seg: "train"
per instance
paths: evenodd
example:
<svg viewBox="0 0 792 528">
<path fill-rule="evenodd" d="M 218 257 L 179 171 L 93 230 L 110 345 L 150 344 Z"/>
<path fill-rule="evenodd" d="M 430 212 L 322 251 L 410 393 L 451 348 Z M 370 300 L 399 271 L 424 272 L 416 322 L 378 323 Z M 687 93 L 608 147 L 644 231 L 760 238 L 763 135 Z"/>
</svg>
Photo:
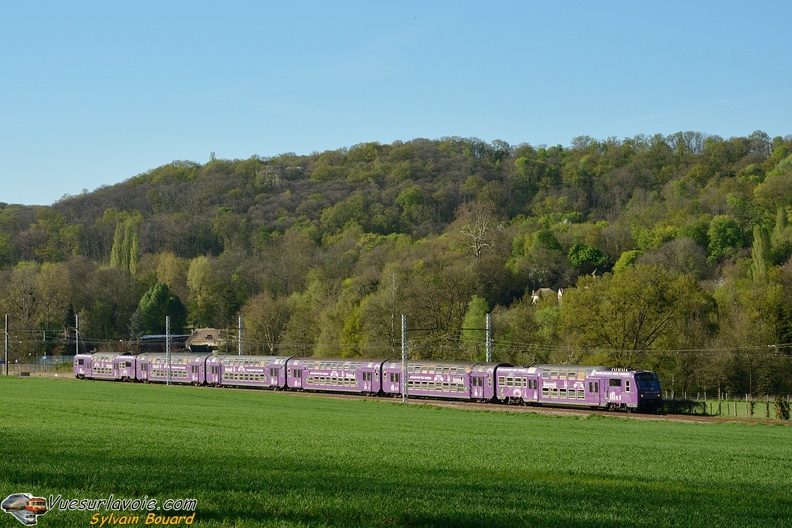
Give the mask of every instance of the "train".
<svg viewBox="0 0 792 528">
<path fill-rule="evenodd" d="M 143 353 L 136 355 L 126 353 L 96 352 L 76 355 L 73 362 L 73 374 L 79 379 L 182 384 L 205 386 L 341 393 L 386 397 L 400 397 L 405 388 L 409 397 L 476 402 L 594 408 L 608 410 L 654 412 L 662 407 L 662 393 L 657 373 L 645 370 L 607 368 L 600 366 L 551 365 L 514 366 L 507 363 L 411 360 L 407 362 L 405 373 L 401 361 L 380 359 L 223 355 L 187 352 L 174 353 L 169 356 L 163 353 Z"/>
<path fill-rule="evenodd" d="M 3 511 L 12 515 L 25 525 L 37 525 L 37 515 L 42 515 L 47 512 L 47 504 L 46 499 L 39 497 L 35 497 L 27 493 L 11 494 L 3 501 L 1 506 Z"/>
</svg>

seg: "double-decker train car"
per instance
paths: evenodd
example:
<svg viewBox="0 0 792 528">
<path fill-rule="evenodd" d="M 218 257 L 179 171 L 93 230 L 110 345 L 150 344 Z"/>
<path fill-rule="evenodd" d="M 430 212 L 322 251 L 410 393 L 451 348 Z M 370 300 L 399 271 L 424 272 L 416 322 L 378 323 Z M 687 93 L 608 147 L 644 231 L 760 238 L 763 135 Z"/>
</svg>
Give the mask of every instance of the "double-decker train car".
<svg viewBox="0 0 792 528">
<path fill-rule="evenodd" d="M 306 390 L 336 392 L 346 392 L 373 395 L 379 394 L 382 390 L 382 368 L 383 360 L 379 359 L 346 358 L 336 359 L 304 358 L 292 358 L 288 360 L 287 377 L 287 387 L 296 390 Z"/>
<path fill-rule="evenodd" d="M 121 354 L 109 352 L 101 352 L 90 354 L 77 354 L 74 359 L 73 366 L 73 371 L 78 378 L 130 381 L 135 379 L 135 370 L 136 356 L 129 354 Z"/>
<path fill-rule="evenodd" d="M 533 367 L 520 367 L 502 366 L 497 369 L 497 399 L 509 403 L 544 404 L 563 406 L 603 407 L 614 410 L 652 409 L 658 407 L 661 401 L 660 387 L 656 374 L 652 372 L 623 369 L 609 369 L 602 367 L 588 367 L 564 365 L 541 365 Z"/>
<path fill-rule="evenodd" d="M 445 361 L 409 361 L 404 373 L 401 361 L 377 359 L 343 358 L 339 359 L 280 356 L 227 356 L 196 353 L 173 353 L 169 360 L 163 353 L 145 353 L 137 356 L 100 352 L 74 356 L 73 372 L 77 378 L 173 383 L 302 391 L 339 392 L 380 396 L 401 396 L 405 385 L 409 396 L 422 398 L 506 403 L 511 404 L 589 407 L 613 410 L 657 410 L 663 401 L 658 376 L 650 371 L 606 368 L 598 366 L 548 365 L 522 367 L 501 363 L 476 363 Z"/>
<path fill-rule="evenodd" d="M 204 354 L 184 353 L 172 353 L 169 360 L 166 353 L 144 353 L 137 356 L 136 367 L 136 380 L 145 382 L 172 383 L 200 385 L 206 384 L 206 361 L 208 356 Z"/>
<path fill-rule="evenodd" d="M 286 367 L 287 362 L 290 358 L 286 356 L 211 356 L 206 360 L 208 365 L 218 366 L 217 378 L 213 378 L 213 383 L 222 386 L 229 386 L 262 388 L 281 389 L 285 387 L 287 382 Z"/>
</svg>

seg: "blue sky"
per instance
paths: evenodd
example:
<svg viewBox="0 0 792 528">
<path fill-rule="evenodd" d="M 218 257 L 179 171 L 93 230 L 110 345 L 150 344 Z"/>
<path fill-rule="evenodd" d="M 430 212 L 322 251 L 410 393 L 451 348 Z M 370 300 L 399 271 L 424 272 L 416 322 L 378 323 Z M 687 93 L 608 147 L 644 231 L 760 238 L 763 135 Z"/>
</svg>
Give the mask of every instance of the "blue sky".
<svg viewBox="0 0 792 528">
<path fill-rule="evenodd" d="M 772 137 L 792 135 L 791 1 L 544 1 L 277 1 L 41 1 L 3 0 L 0 11 L 0 202 L 49 205 L 66 195 L 115 184 L 174 160 L 208 161 L 211 154 L 229 159 L 337 149 L 361 143 L 459 136 L 535 145 L 569 145 L 574 137 L 586 135 L 599 139 L 692 130 L 726 138 L 762 130 Z"/>
</svg>

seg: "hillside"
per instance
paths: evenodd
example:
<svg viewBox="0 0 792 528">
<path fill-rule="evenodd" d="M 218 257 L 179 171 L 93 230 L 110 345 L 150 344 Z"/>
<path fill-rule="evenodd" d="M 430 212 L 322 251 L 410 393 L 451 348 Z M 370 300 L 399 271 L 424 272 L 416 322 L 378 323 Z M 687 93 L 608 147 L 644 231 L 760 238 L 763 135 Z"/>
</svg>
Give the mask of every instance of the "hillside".
<svg viewBox="0 0 792 528">
<path fill-rule="evenodd" d="M 197 163 L 180 160 L 95 192 L 65 198 L 49 208 L 0 204 L 0 309 L 10 317 L 13 357 L 65 352 L 73 341 L 67 338 L 79 314 L 81 338 L 89 347 L 118 346 L 142 334 L 164 332 L 164 313 L 172 315 L 173 331 L 202 326 L 235 328 L 240 313 L 245 320 L 245 350 L 249 353 L 384 357 L 400 355 L 399 315 L 407 314 L 413 356 L 470 359 L 483 357 L 483 314 L 492 311 L 497 360 L 521 363 L 557 361 L 645 367 L 658 370 L 667 389 L 722 391 L 759 394 L 789 392 L 791 376 L 792 232 L 787 219 L 792 210 L 792 137 L 772 138 L 761 132 L 730 140 L 688 131 L 672 135 L 599 140 L 577 137 L 570 147 L 517 145 L 466 138 L 417 139 L 390 144 L 366 143 L 331 152 Z M 553 289 L 552 295 L 531 295 L 542 288 Z"/>
</svg>

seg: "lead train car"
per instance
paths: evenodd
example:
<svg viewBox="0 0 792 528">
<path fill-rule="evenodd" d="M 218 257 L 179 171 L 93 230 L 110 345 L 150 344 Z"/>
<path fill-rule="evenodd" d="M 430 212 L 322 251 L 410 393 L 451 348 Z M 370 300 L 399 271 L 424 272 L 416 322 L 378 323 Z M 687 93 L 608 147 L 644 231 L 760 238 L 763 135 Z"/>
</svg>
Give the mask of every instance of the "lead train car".
<svg viewBox="0 0 792 528">
<path fill-rule="evenodd" d="M 658 378 L 654 372 L 622 369 L 609 369 L 602 367 L 589 367 L 565 365 L 541 365 L 533 367 L 516 367 L 506 366 L 497 368 L 497 399 L 508 403 L 547 404 L 558 406 L 579 406 L 605 408 L 616 410 L 656 410 L 661 402 L 661 392 Z"/>
</svg>

